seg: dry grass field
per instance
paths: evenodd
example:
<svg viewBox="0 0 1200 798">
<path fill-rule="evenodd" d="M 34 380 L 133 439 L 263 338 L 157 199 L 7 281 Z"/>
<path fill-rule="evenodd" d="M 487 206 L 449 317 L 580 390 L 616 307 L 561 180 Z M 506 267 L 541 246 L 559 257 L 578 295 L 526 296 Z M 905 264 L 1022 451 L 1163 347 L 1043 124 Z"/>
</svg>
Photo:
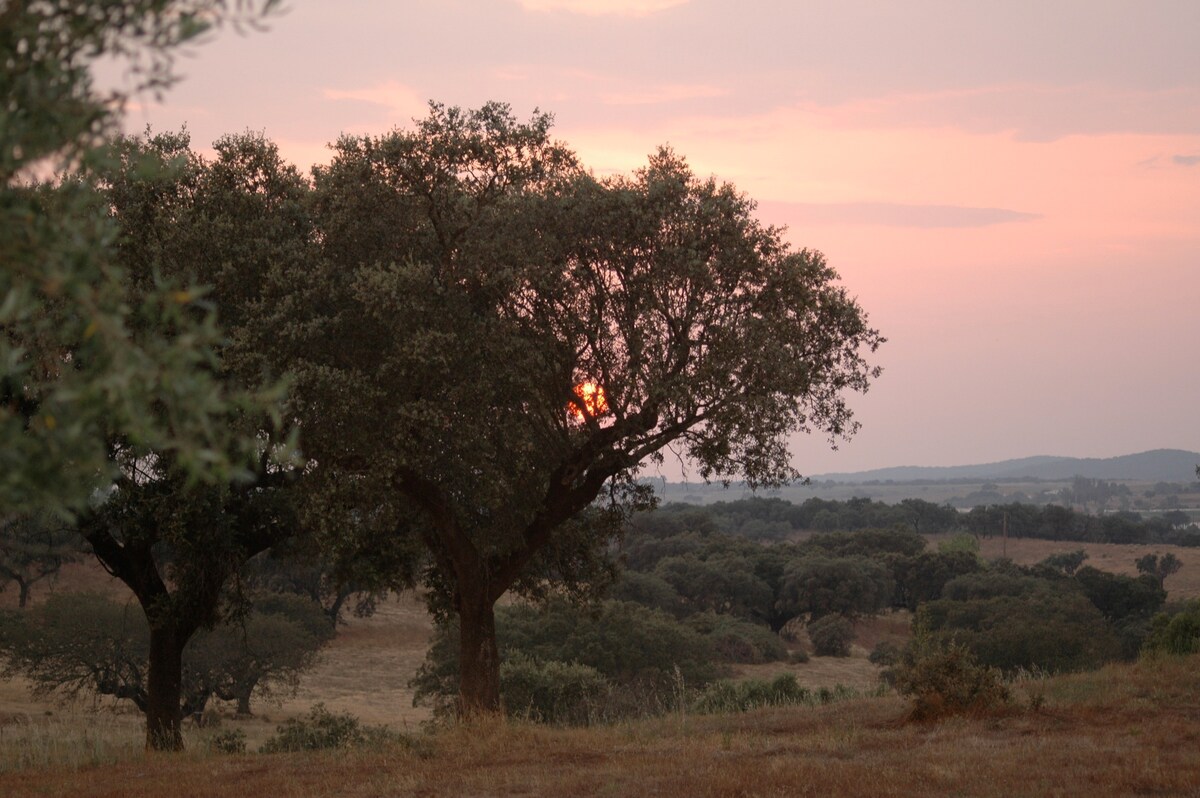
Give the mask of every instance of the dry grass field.
<svg viewBox="0 0 1200 798">
<path fill-rule="evenodd" d="M 515 795 L 1200 795 L 1200 659 L 1146 663 L 1024 685 L 1025 709 L 928 725 L 906 723 L 906 706 L 898 697 L 863 699 L 809 709 L 770 710 L 720 717 L 687 715 L 590 730 L 550 729 L 507 723 L 425 732 L 428 710 L 413 707 L 408 682 L 422 660 L 432 630 L 423 606 L 413 595 L 385 600 L 373 618 L 350 618 L 293 698 L 256 704 L 256 718 L 235 720 L 227 707 L 219 731 L 241 730 L 254 751 L 283 719 L 303 715 L 316 703 L 422 739 L 419 748 L 331 754 L 223 756 L 206 752 L 203 741 L 214 731 L 187 728 L 188 753 L 148 756 L 142 752 L 140 716 L 128 710 L 114 712 L 110 703 L 61 705 L 31 698 L 21 681 L 0 682 L 0 796 L 240 796 L 246 792 L 272 796 Z M 859 622 L 851 657 L 741 667 L 738 677 L 767 679 L 788 671 L 806 688 L 845 686 L 867 691 L 878 685 L 878 672 L 866 655 L 882 639 L 902 644 L 908 633 L 910 616 L 902 611 Z M 1185 566 L 1166 582 L 1172 598 L 1200 597 L 1200 551 L 1191 549 L 1063 543 L 1009 539 L 1006 554 L 1019 563 L 1034 563 L 1057 551 L 1086 548 L 1095 567 L 1134 574 L 1133 560 L 1149 551 L 1174 552 Z M 93 589 L 120 595 L 123 588 L 90 566 L 73 566 L 54 589 Z M 1001 556 L 1000 539 L 983 540 L 984 557 Z M 1040 709 L 1028 709 L 1030 696 L 1040 696 Z M 11 604 L 11 595 L 0 595 L 0 606 Z"/>
<path fill-rule="evenodd" d="M 1055 553 L 1084 549 L 1089 556 L 1085 564 L 1102 570 L 1129 575 L 1138 575 L 1134 562 L 1148 553 L 1173 553 L 1183 564 L 1181 570 L 1164 581 L 1170 600 L 1200 598 L 1200 548 L 1165 545 L 1149 545 L 1086 543 L 1071 541 L 1054 541 L 1026 538 L 1004 540 L 998 537 L 981 538 L 981 555 L 989 560 L 1005 556 L 1022 565 L 1032 565 Z"/>
<path fill-rule="evenodd" d="M 35 768 L 0 774 L 0 795 L 113 798 L 271 796 L 373 798 L 388 796 L 965 796 L 1200 796 L 1200 658 L 1144 662 L 1019 686 L 1020 706 L 992 714 L 925 724 L 908 722 L 906 704 L 897 698 L 862 699 L 810 709 L 774 709 L 727 716 L 679 716 L 593 729 L 559 729 L 500 722 L 445 729 L 426 737 L 418 748 L 396 746 L 377 751 L 318 754 L 221 756 L 194 752 L 175 755 L 128 754 L 109 765 Z"/>
</svg>

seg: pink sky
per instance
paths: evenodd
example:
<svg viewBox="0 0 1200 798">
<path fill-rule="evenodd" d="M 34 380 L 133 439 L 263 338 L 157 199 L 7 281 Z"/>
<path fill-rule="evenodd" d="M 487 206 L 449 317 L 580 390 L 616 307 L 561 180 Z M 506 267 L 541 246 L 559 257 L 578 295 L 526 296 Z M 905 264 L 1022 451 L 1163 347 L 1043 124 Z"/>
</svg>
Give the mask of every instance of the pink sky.
<svg viewBox="0 0 1200 798">
<path fill-rule="evenodd" d="M 1200 17 L 1195 0 L 992 0 L 988 2 L 855 0 L 410 0 L 291 1 L 264 33 L 222 32 L 179 63 L 185 78 L 160 105 L 145 97 L 128 114 L 131 129 L 188 127 L 197 145 L 245 128 L 266 132 L 302 168 L 327 158 L 325 146 L 343 132 L 379 134 L 423 114 L 427 99 L 473 108 L 491 99 L 509 102 L 520 116 L 539 108 L 556 114 L 556 132 L 598 173 L 632 170 L 660 144 L 669 143 L 700 172 L 728 180 L 759 201 L 761 218 L 787 227 L 793 244 L 822 250 L 889 340 L 878 357 L 886 372 L 869 394 L 854 401 L 862 432 L 834 453 L 818 438 L 795 441 L 795 464 L 807 474 L 902 465 L 956 465 L 1043 454 L 1100 458 L 1155 448 L 1200 449 Z"/>
</svg>

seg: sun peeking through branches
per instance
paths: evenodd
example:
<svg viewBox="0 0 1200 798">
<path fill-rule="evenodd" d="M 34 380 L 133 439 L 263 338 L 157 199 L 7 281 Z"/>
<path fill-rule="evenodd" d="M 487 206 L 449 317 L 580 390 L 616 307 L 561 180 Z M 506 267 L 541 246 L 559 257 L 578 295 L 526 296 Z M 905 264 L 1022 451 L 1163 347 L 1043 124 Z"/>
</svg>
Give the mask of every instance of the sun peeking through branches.
<svg viewBox="0 0 1200 798">
<path fill-rule="evenodd" d="M 610 412 L 604 390 L 598 383 L 591 381 L 585 381 L 576 385 L 573 390 L 576 397 L 568 404 L 568 410 L 573 420 L 579 423 L 585 423 L 588 418 L 598 418 Z"/>
</svg>

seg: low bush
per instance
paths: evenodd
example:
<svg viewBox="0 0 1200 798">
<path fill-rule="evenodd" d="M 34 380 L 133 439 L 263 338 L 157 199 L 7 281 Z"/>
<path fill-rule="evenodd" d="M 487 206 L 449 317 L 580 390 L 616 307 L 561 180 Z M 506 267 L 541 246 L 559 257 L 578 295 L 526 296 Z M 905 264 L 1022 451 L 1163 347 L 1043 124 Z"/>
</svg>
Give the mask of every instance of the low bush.
<svg viewBox="0 0 1200 798">
<path fill-rule="evenodd" d="M 314 705 L 307 716 L 297 719 L 290 719 L 277 728 L 277 733 L 266 741 L 260 748 L 261 753 L 291 752 L 362 747 L 377 747 L 390 742 L 401 742 L 405 738 L 383 727 L 362 725 L 357 717 L 348 713 L 330 713 L 322 703 Z"/>
<path fill-rule="evenodd" d="M 1143 650 L 1148 653 L 1157 653 L 1177 655 L 1200 653 L 1200 601 L 1194 601 L 1173 613 L 1161 613 L 1155 616 L 1151 623 L 1149 635 L 1146 639 Z"/>
<path fill-rule="evenodd" d="M 742 712 L 764 707 L 817 703 L 813 692 L 800 686 L 792 674 L 782 674 L 771 681 L 761 680 L 750 680 L 739 682 L 721 681 L 715 682 L 698 695 L 692 704 L 692 711 L 703 714 Z"/>
<path fill-rule="evenodd" d="M 927 639 L 917 638 L 890 673 L 890 681 L 899 693 L 913 699 L 912 718 L 916 720 L 932 720 L 952 714 L 976 714 L 994 710 L 1009 704 L 1010 695 L 999 670 L 979 663 L 969 649 L 964 645 L 952 644 L 942 647 L 931 644 Z"/>
<path fill-rule="evenodd" d="M 516 651 L 502 663 L 500 672 L 501 692 L 506 711 L 514 716 L 545 723 L 577 725 L 588 725 L 596 720 L 601 711 L 610 687 L 608 681 L 595 669 L 584 665 L 556 661 L 542 662 Z"/>
<path fill-rule="evenodd" d="M 723 662 L 743 664 L 757 664 L 786 660 L 788 655 L 787 649 L 780 637 L 765 626 L 728 615 L 710 612 L 696 614 L 686 620 L 687 625 L 705 637 L 717 658 Z"/>
<path fill-rule="evenodd" d="M 207 748 L 214 753 L 229 754 L 245 754 L 247 749 L 245 732 L 240 729 L 233 729 L 220 732 L 209 739 Z"/>
<path fill-rule="evenodd" d="M 898 662 L 902 652 L 898 646 L 888 641 L 880 641 L 873 649 L 869 655 L 869 661 L 873 664 L 881 666 L 890 666 L 894 665 Z"/>
<path fill-rule="evenodd" d="M 850 644 L 854 637 L 854 627 L 847 619 L 837 615 L 827 615 L 810 623 L 807 628 L 808 634 L 813 646 L 813 653 L 818 656 L 826 656 L 845 657 L 850 655 Z"/>
</svg>

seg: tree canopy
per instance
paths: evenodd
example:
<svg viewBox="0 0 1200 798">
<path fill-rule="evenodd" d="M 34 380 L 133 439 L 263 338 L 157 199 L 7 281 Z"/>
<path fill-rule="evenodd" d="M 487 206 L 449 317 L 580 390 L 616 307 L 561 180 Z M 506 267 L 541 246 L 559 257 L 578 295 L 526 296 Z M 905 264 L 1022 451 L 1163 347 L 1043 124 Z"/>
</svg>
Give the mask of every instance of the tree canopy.
<svg viewBox="0 0 1200 798">
<path fill-rule="evenodd" d="M 883 341 L 818 252 L 790 249 L 778 231 L 754 220 L 754 203 L 729 185 L 695 176 L 682 158 L 664 148 L 631 177 L 598 178 L 584 170 L 566 147 L 550 138 L 549 115 L 518 123 L 507 106 L 492 103 L 472 112 L 435 105 L 417 127 L 377 137 L 342 137 L 329 166 L 315 169 L 315 216 L 322 244 L 319 265 L 297 282 L 299 314 L 283 337 L 296 378 L 296 411 L 325 513 L 347 508 L 363 527 L 408 528 L 431 555 L 434 596 L 461 619 L 464 708 L 494 710 L 499 702 L 492 605 L 505 591 L 544 592 L 547 585 L 583 587 L 605 573 L 602 544 L 617 533 L 624 509 L 646 503 L 649 489 L 634 480 L 641 464 L 661 461 L 670 447 L 696 463 L 704 479 L 739 474 L 755 485 L 777 484 L 799 476 L 790 459 L 790 435 L 816 431 L 837 439 L 856 430 L 845 393 L 865 390 L 879 371 L 865 359 Z M 581 399 L 584 384 L 597 385 L 603 403 Z"/>
</svg>

